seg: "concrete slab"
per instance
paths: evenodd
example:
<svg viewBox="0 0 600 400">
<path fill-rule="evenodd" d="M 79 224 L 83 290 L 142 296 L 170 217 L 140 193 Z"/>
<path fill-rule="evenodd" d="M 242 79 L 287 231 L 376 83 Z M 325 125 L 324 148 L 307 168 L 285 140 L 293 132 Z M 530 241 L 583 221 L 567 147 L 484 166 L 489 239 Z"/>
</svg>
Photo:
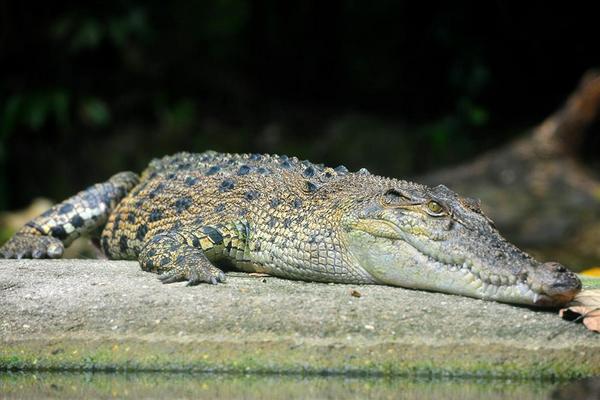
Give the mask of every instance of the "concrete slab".
<svg viewBox="0 0 600 400">
<path fill-rule="evenodd" d="M 142 272 L 136 262 L 92 260 L 0 260 L 0 369 L 55 370 L 225 371 L 229 372 L 394 375 L 426 375 L 569 378 L 600 375 L 600 336 L 588 331 L 581 325 L 561 320 L 556 313 L 449 295 L 390 287 L 311 283 L 229 273 L 226 284 L 185 287 L 183 283 L 162 285 L 153 274 Z"/>
</svg>

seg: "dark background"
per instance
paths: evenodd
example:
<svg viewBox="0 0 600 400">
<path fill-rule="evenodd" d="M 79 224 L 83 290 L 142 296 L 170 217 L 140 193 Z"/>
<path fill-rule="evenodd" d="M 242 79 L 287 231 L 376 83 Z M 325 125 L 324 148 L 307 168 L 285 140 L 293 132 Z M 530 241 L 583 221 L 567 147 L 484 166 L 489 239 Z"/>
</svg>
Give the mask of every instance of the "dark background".
<svg viewBox="0 0 600 400">
<path fill-rule="evenodd" d="M 539 1 L 521 2 L 491 2 L 315 1 L 294 2 L 229 0 L 213 1 L 162 1 L 44 2 L 0 2 L 0 210 L 24 207 L 37 195 L 59 200 L 122 169 L 142 170 L 151 158 L 181 150 L 197 152 L 209 149 L 233 152 L 268 152 L 293 155 L 329 164 L 345 163 L 351 170 L 366 167 L 373 172 L 406 178 L 472 158 L 483 151 L 502 145 L 539 122 L 561 105 L 586 70 L 599 65 L 597 16 L 582 5 Z M 600 144 L 591 134 L 580 153 L 593 167 Z"/>
</svg>

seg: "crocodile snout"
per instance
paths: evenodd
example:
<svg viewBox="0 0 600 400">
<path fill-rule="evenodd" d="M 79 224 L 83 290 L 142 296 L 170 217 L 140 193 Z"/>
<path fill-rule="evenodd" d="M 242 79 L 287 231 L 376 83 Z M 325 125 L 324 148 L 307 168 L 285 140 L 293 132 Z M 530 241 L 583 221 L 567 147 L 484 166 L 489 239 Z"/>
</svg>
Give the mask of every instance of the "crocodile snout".
<svg viewBox="0 0 600 400">
<path fill-rule="evenodd" d="M 535 279 L 540 281 L 538 283 L 541 287 L 544 294 L 551 298 L 553 305 L 560 305 L 570 302 L 580 291 L 583 285 L 577 275 L 558 262 L 546 262 L 538 267 Z"/>
</svg>

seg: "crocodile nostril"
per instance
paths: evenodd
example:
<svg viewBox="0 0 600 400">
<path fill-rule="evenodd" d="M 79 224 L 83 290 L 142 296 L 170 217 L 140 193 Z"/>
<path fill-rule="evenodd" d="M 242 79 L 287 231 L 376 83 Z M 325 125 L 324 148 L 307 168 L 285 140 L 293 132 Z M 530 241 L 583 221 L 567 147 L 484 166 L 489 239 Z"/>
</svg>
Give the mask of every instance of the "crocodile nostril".
<svg viewBox="0 0 600 400">
<path fill-rule="evenodd" d="M 545 265 L 544 266 L 550 270 L 553 271 L 557 272 L 562 273 L 568 272 L 568 269 L 561 264 L 557 262 L 547 262 L 543 264 Z"/>
<path fill-rule="evenodd" d="M 523 271 L 518 274 L 519 281 L 525 282 L 528 278 L 529 275 L 527 271 Z"/>
</svg>

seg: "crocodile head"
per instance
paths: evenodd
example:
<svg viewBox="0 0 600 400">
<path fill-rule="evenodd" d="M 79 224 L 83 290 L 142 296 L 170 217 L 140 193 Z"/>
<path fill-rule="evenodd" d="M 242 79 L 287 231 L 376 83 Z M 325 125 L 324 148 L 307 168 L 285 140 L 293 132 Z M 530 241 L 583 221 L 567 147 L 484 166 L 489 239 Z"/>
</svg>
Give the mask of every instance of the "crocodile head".
<svg viewBox="0 0 600 400">
<path fill-rule="evenodd" d="M 388 179 L 383 179 L 361 185 L 363 189 L 348 208 L 343 219 L 343 236 L 348 249 L 360 266 L 381 283 L 411 288 L 438 291 L 503 302 L 545 307 L 556 307 L 569 301 L 581 290 L 581 283 L 577 276 L 560 264 L 552 262 L 541 263 L 505 240 L 488 217 L 480 210 L 478 201 L 461 197 L 443 185 L 429 187 Z"/>
</svg>

